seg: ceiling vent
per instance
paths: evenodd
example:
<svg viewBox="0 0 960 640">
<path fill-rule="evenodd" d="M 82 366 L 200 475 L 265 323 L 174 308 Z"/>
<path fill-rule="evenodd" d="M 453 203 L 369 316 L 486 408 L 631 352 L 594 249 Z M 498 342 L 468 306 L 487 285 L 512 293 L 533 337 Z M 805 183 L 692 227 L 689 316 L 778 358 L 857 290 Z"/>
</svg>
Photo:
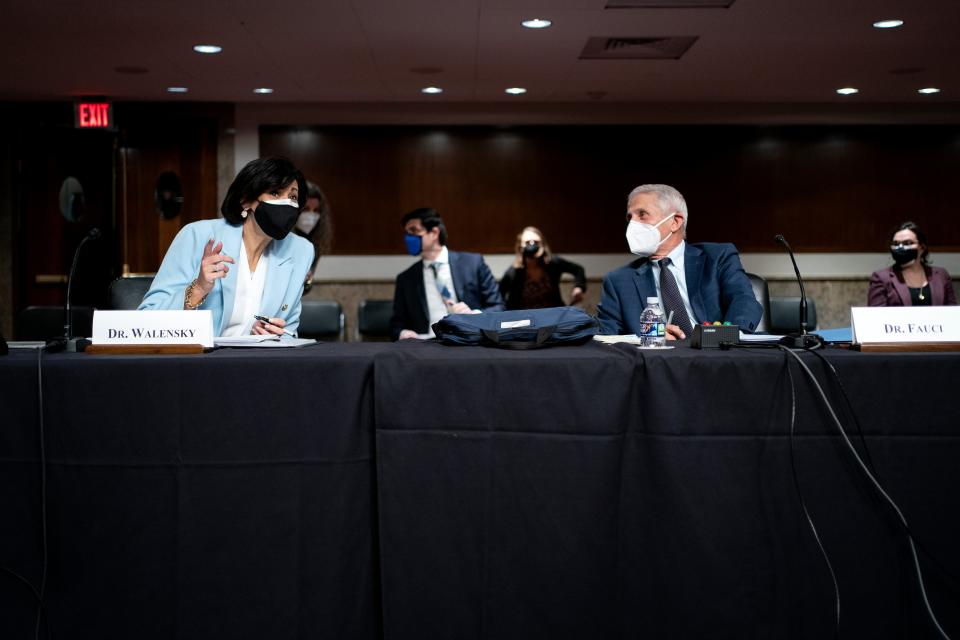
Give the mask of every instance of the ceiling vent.
<svg viewBox="0 0 960 640">
<path fill-rule="evenodd" d="M 607 0 L 605 7 L 607 9 L 621 9 L 646 8 L 669 9 L 696 8 L 729 8 L 736 0 Z"/>
<path fill-rule="evenodd" d="M 698 38 L 697 36 L 675 36 L 673 37 L 593 37 L 589 38 L 580 55 L 580 59 L 680 59 L 690 48 Z"/>
</svg>

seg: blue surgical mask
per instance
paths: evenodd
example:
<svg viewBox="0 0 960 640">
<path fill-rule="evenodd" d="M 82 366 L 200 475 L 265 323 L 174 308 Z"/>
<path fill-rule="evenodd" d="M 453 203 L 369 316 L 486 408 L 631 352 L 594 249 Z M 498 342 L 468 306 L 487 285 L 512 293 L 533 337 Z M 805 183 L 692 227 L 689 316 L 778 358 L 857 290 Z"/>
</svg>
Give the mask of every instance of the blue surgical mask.
<svg viewBox="0 0 960 640">
<path fill-rule="evenodd" d="M 422 250 L 422 237 L 418 235 L 405 234 L 405 242 L 408 253 L 412 256 L 419 256 Z"/>
</svg>

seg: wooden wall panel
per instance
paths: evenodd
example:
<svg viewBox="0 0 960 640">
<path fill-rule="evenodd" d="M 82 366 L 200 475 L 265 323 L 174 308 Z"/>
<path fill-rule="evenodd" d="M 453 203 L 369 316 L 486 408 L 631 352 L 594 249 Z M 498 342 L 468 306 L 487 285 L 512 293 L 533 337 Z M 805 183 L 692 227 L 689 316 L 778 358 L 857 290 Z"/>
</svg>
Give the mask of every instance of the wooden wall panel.
<svg viewBox="0 0 960 640">
<path fill-rule="evenodd" d="M 118 235 L 121 239 L 118 248 L 118 265 L 126 264 L 131 272 L 155 272 L 174 237 L 183 225 L 197 220 L 216 217 L 220 204 L 217 200 L 217 136 L 219 121 L 215 116 L 184 114 L 172 117 L 161 111 L 163 106 L 143 105 L 118 111 L 126 120 L 127 125 L 122 132 L 118 163 Z M 174 172 L 180 177 L 184 196 L 183 208 L 178 216 L 169 220 L 163 219 L 156 210 L 154 196 L 156 181 L 161 174 L 168 171 Z"/>
<path fill-rule="evenodd" d="M 913 219 L 928 229 L 932 245 L 939 250 L 960 250 L 960 226 L 951 219 L 952 182 L 960 172 L 960 128 L 953 126 L 538 126 L 510 127 L 332 126 L 318 127 L 265 126 L 260 129 L 261 155 L 287 155 L 326 191 L 337 227 L 333 254 L 386 254 L 403 252 L 399 219 L 404 212 L 420 206 L 434 206 L 444 215 L 453 248 L 491 253 L 511 252 L 515 234 L 528 223 L 542 228 L 558 253 L 623 253 L 625 197 L 634 186 L 646 182 L 665 182 L 679 188 L 689 202 L 691 241 L 734 241 L 742 251 L 778 251 L 771 238 L 781 232 L 801 251 L 883 251 L 888 230 L 902 219 Z"/>
</svg>

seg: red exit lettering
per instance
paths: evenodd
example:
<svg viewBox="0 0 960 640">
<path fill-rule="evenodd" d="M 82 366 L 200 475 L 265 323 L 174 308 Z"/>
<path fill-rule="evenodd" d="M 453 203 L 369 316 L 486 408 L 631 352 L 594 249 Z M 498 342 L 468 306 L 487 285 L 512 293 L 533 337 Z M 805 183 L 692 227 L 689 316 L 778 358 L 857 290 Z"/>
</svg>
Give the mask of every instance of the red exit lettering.
<svg viewBox="0 0 960 640">
<path fill-rule="evenodd" d="M 77 103 L 77 126 L 81 128 L 106 128 L 110 127 L 110 103 Z"/>
</svg>

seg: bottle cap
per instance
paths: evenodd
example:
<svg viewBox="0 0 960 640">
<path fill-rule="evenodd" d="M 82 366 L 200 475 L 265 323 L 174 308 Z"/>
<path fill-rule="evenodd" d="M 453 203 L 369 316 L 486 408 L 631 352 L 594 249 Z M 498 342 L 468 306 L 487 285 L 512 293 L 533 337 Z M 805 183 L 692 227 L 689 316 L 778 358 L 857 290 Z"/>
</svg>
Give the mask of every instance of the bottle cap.
<svg viewBox="0 0 960 640">
<path fill-rule="evenodd" d="M 659 306 L 659 298 L 657 297 L 647 297 L 646 300 L 647 305 L 658 304 Z"/>
</svg>

